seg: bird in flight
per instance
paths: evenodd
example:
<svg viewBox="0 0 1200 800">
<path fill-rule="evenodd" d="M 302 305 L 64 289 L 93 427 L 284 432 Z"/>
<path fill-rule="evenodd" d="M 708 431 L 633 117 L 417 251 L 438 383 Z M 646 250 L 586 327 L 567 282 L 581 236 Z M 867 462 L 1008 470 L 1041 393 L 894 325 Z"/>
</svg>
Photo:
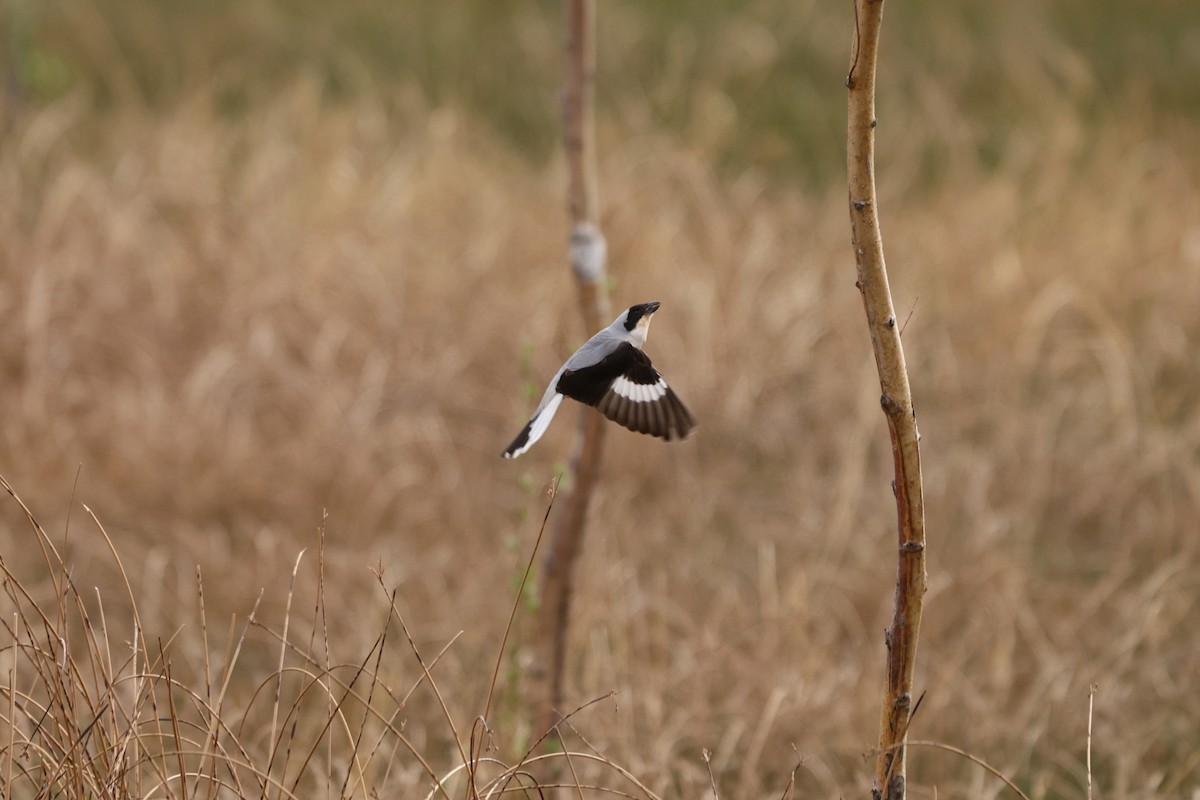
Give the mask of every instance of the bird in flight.
<svg viewBox="0 0 1200 800">
<path fill-rule="evenodd" d="M 593 407 L 609 419 L 633 431 L 652 435 L 668 441 L 685 438 L 695 426 L 694 418 L 655 368 L 643 350 L 651 317 L 660 306 L 660 302 L 650 302 L 632 306 L 620 315 L 612 324 L 595 334 L 568 359 L 551 380 L 535 413 L 503 454 L 506 459 L 519 457 L 541 438 L 565 396 Z"/>
</svg>

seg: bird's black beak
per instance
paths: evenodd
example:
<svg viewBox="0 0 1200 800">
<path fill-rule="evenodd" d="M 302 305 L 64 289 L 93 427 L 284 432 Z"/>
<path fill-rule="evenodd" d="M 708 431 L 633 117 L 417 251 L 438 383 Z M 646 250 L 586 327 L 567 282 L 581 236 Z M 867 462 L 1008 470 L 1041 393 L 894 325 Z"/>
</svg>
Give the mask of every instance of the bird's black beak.
<svg viewBox="0 0 1200 800">
<path fill-rule="evenodd" d="M 661 304 L 659 301 L 654 301 L 643 304 L 644 310 L 644 315 L 647 316 L 651 315 L 657 311 Z"/>
</svg>

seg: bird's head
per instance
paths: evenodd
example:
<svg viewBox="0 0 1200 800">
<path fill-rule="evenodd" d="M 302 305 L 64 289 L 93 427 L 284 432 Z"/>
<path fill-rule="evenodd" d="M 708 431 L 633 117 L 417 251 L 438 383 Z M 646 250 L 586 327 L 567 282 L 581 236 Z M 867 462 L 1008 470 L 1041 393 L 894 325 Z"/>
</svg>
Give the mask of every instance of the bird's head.
<svg viewBox="0 0 1200 800">
<path fill-rule="evenodd" d="M 632 306 L 616 321 L 630 336 L 637 340 L 639 346 L 644 343 L 652 315 L 657 311 L 661 304 L 657 300 Z"/>
<path fill-rule="evenodd" d="M 648 327 L 651 317 L 660 306 L 660 302 L 655 301 L 631 306 L 622 316 L 621 321 L 625 330 L 631 332 L 638 328 L 643 328 Z"/>
</svg>

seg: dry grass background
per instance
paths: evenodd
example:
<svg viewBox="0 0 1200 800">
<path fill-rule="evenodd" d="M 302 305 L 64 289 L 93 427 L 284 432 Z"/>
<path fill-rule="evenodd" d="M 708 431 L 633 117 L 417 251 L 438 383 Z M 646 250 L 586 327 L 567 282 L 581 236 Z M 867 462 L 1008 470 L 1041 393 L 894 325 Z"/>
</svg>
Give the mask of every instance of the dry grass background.
<svg viewBox="0 0 1200 800">
<path fill-rule="evenodd" d="M 554 5 L 362 5 L 341 11 L 255 3 L 189 11 L 152 3 L 10 4 L 8 61 L 25 77 L 25 96 L 7 96 L 0 156 L 0 469 L 61 551 L 65 567 L 49 566 L 17 504 L 5 498 L 0 523 L 6 597 L 0 604 L 0 718 L 0 776 L 11 797 L 33 797 L 52 778 L 61 796 L 117 795 L 183 796 L 176 757 L 125 764 L 113 755 L 201 741 L 209 719 L 185 695 L 214 696 L 228 666 L 224 744 L 245 746 L 245 793 L 287 796 L 251 776 L 269 772 L 304 797 L 336 795 L 347 773 L 354 796 L 424 796 L 431 782 L 398 733 L 442 775 L 460 763 L 449 726 L 428 683 L 397 705 L 422 674 L 399 626 L 401 616 L 427 661 L 453 639 L 432 674 L 462 736 L 483 707 L 511 603 L 573 430 L 569 414 L 519 463 L 498 458 L 547 377 L 581 337 L 564 255 L 563 168 L 553 149 L 559 37 Z M 884 233 L 923 435 L 931 577 L 917 682 L 926 694 L 910 734 L 981 755 L 1037 798 L 1084 797 L 1088 686 L 1098 682 L 1092 749 L 1098 797 L 1181 797 L 1200 791 L 1200 359 L 1200 114 L 1194 91 L 1200 21 L 1186 3 L 1020 4 L 1021 13 L 897 2 L 885 23 L 879 162 Z M 586 741 L 666 798 L 711 795 L 705 747 L 722 797 L 781 797 L 797 760 L 795 796 L 856 796 L 868 786 L 893 575 L 890 459 L 849 251 L 840 145 L 849 8 L 757 2 L 743 7 L 615 4 L 601 8 L 601 188 L 616 302 L 664 301 L 648 349 L 702 421 L 697 437 L 672 447 L 614 429 L 579 575 L 568 689 L 578 701 L 618 693 L 575 718 Z M 362 703 L 322 739 L 328 707 L 319 690 L 304 696 L 296 729 L 284 717 L 304 678 L 289 672 L 273 702 L 285 622 L 288 667 L 333 665 L 394 724 L 368 723 L 351 766 Z M 531 736 L 520 683 L 531 610 L 523 604 L 507 648 L 492 722 L 496 756 L 517 761 Z M 958 756 L 917 747 L 909 772 L 914 797 L 998 797 L 1004 786 Z M 175 700 L 128 662 L 136 604 L 154 676 L 170 670 Z M 61 644 L 84 666 L 105 652 L 123 679 L 109 696 L 91 668 L 66 678 Z M 287 764 L 268 764 L 272 742 L 292 743 Z M 581 763 L 586 780 L 632 786 Z M 79 609 L 104 633 L 88 645 Z M 83 503 L 103 522 L 123 571 Z M 178 742 L 160 720 L 183 719 Z M 261 590 L 255 624 L 240 634 Z"/>
</svg>

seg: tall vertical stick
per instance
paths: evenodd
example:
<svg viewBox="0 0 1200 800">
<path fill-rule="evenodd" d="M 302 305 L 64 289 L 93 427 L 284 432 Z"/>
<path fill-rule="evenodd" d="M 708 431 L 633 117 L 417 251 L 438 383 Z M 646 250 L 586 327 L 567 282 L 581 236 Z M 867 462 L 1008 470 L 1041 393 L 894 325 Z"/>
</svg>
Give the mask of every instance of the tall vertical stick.
<svg viewBox="0 0 1200 800">
<path fill-rule="evenodd" d="M 586 336 L 609 323 L 609 305 L 605 281 L 606 244 L 598 225 L 593 107 L 595 67 L 594 35 L 595 0 L 566 0 L 566 77 L 563 98 L 564 139 L 569 177 L 567 203 L 570 220 L 570 260 L 578 291 Z M 563 694 L 563 678 L 573 573 L 585 529 L 586 513 L 601 464 L 604 432 L 603 417 L 587 406 L 581 410 L 580 432 L 572 459 L 573 486 L 561 509 L 544 559 L 538 632 L 538 652 L 534 675 L 540 685 L 538 701 L 539 726 L 543 732 L 559 723 Z"/>
<path fill-rule="evenodd" d="M 905 796 L 906 764 L 905 742 L 912 705 L 912 687 L 926 578 L 923 497 L 918 434 L 901 339 L 893 307 L 882 246 L 874 172 L 875 96 L 877 58 L 884 0 L 855 0 L 856 30 L 848 79 L 848 171 L 850 220 L 858 279 L 882 390 L 881 404 L 887 421 L 892 447 L 895 474 L 893 486 L 898 516 L 898 567 L 893 619 L 884 636 L 887 647 L 886 682 L 881 715 L 879 754 L 872 791 L 874 799 L 902 800 Z"/>
</svg>

